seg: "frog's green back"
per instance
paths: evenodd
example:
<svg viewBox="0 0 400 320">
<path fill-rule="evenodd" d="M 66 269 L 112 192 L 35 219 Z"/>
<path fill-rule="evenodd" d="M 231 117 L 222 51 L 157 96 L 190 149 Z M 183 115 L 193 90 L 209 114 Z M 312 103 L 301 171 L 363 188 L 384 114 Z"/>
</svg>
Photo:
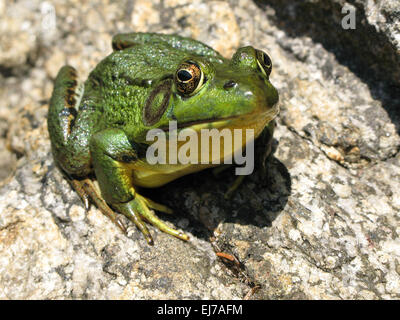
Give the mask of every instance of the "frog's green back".
<svg viewBox="0 0 400 320">
<path fill-rule="evenodd" d="M 217 60 L 222 59 L 222 56 L 216 51 L 203 43 L 190 38 L 188 38 L 173 34 L 141 33 L 129 33 L 125 34 L 118 34 L 113 37 L 112 46 L 114 50 L 121 50 L 121 48 L 131 47 L 141 45 L 148 45 L 153 46 L 157 44 L 167 45 L 173 50 L 177 50 Z"/>
</svg>

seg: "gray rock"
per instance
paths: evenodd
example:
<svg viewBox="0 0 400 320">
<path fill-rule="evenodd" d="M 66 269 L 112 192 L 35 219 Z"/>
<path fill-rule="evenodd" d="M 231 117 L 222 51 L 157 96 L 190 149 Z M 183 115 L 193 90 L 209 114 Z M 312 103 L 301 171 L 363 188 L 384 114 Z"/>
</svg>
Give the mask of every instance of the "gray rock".
<svg viewBox="0 0 400 320">
<path fill-rule="evenodd" d="M 370 162 L 387 159 L 395 155 L 400 148 L 398 132 L 400 128 L 400 99 L 398 93 L 400 89 L 400 6 L 398 1 L 347 1 L 337 0 L 277 1 L 257 1 L 261 8 L 264 2 L 268 3 L 274 10 L 267 11 L 268 16 L 277 23 L 284 32 L 277 37 L 277 42 L 299 60 L 304 62 L 309 70 L 316 71 L 312 76 L 315 82 L 309 83 L 310 76 L 301 69 L 293 74 L 296 78 L 291 85 L 290 90 L 282 92 L 290 103 L 284 105 L 282 118 L 286 125 L 294 129 L 300 134 L 310 139 L 322 149 L 332 158 L 349 167 L 363 166 Z M 342 19 L 347 15 L 341 9 L 350 7 L 355 9 L 355 29 L 342 29 Z M 302 100 L 302 96 L 314 95 L 312 105 Z M 320 90 L 316 88 L 321 85 L 325 87 L 332 85 L 329 90 Z"/>
<path fill-rule="evenodd" d="M 0 192 L 0 299 L 242 299 L 400 299 L 400 210 L 399 63 L 399 1 L 343 1 L 335 0 L 250 2 L 241 0 L 233 1 L 143 0 L 121 2 L 105 1 L 100 6 L 88 1 L 72 4 L 53 2 L 56 15 L 55 28 L 43 34 L 40 22 L 44 14 L 51 25 L 52 8 L 32 0 L 28 7 L 23 0 L 13 3 L 20 11 L 14 24 L 0 24 L 1 32 L 16 40 L 27 32 L 36 38 L 0 55 L 0 144 L 1 148 L 0 177 L 4 178 Z M 84 78 L 103 57 L 111 52 L 110 39 L 113 33 L 131 31 L 174 32 L 202 40 L 229 57 L 238 46 L 251 44 L 270 53 L 274 65 L 271 80 L 280 91 L 281 111 L 275 137 L 273 157 L 269 160 L 267 176 L 257 172 L 248 178 L 228 202 L 223 195 L 235 178 L 229 170 L 216 177 L 208 171 L 185 177 L 158 189 L 145 190 L 147 195 L 177 210 L 174 216 L 158 215 L 191 235 L 190 242 L 184 242 L 151 228 L 156 245 L 149 248 L 138 230 L 125 219 L 128 230 L 127 237 L 94 207 L 86 213 L 80 200 L 54 165 L 46 125 L 47 105 L 56 71 L 65 63 L 73 64 Z M 341 8 L 347 3 L 357 7 L 357 29 L 349 32 L 340 28 Z M 19 30 L 24 21 L 31 21 L 31 29 Z M 216 256 L 216 252 L 222 252 L 233 261 Z M 0 5 L 0 15 L 7 11 Z"/>
</svg>

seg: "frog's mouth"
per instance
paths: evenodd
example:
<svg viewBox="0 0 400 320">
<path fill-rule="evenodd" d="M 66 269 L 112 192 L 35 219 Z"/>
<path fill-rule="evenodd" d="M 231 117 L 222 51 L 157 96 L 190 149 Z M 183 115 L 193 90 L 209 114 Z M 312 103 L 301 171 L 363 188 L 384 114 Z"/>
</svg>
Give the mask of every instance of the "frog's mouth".
<svg viewBox="0 0 400 320">
<path fill-rule="evenodd" d="M 208 126 L 213 124 L 214 123 L 223 122 L 238 118 L 241 116 L 229 116 L 231 117 L 221 118 L 223 119 L 211 118 L 198 120 L 181 123 L 177 123 L 177 129 L 195 128 L 199 125 L 204 125 Z M 170 132 L 171 127 L 167 126 L 163 126 L 158 129 L 160 129 L 166 132 Z"/>
<path fill-rule="evenodd" d="M 257 112 L 241 115 L 236 115 L 218 119 L 219 118 L 213 118 L 203 119 L 192 121 L 180 123 L 176 123 L 176 126 L 172 128 L 175 129 L 179 132 L 184 129 L 191 129 L 199 133 L 201 129 L 222 129 L 226 128 L 229 129 L 240 128 L 244 129 L 245 128 L 254 127 L 256 131 L 260 131 L 259 128 L 263 129 L 266 124 L 272 120 L 278 115 L 279 111 L 279 105 L 277 104 L 272 108 L 267 111 L 261 113 Z M 171 127 L 166 125 L 158 128 L 171 135 Z"/>
</svg>

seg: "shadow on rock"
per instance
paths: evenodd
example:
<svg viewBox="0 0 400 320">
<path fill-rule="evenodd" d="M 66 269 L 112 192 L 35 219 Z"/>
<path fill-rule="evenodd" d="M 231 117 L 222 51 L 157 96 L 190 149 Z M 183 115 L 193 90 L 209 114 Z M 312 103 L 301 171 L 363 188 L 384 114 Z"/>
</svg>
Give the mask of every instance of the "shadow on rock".
<svg viewBox="0 0 400 320">
<path fill-rule="evenodd" d="M 400 101 L 398 95 L 400 88 L 400 57 L 394 44 L 390 42 L 390 35 L 378 30 L 378 26 L 368 23 L 366 9 L 362 4 L 349 1 L 356 7 L 356 28 L 346 30 L 341 27 L 341 21 L 345 15 L 342 11 L 343 6 L 337 1 L 305 1 L 277 0 L 259 1 L 255 0 L 256 5 L 263 9 L 270 5 L 276 13 L 271 17 L 275 22 L 277 27 L 285 32 L 291 38 L 308 36 L 316 43 L 319 43 L 328 51 L 334 54 L 338 62 L 347 67 L 364 82 L 368 85 L 373 98 L 379 100 L 388 113 L 398 132 L 400 131 Z M 336 81 L 347 81 L 338 79 L 342 76 L 333 72 L 333 66 L 328 60 L 321 68 L 326 78 L 334 77 Z M 280 39 L 281 45 L 291 51 L 290 44 L 286 44 L 284 39 Z M 388 16 L 399 14 L 395 12 L 385 12 Z M 308 57 L 296 57 L 301 60 Z M 380 10 L 377 3 L 375 10 Z M 393 19 L 388 17 L 388 23 Z"/>
<path fill-rule="evenodd" d="M 285 207 L 291 192 L 291 177 L 285 165 L 272 155 L 266 162 L 267 168 L 266 174 L 262 175 L 261 170 L 255 170 L 252 175 L 247 176 L 239 187 L 228 200 L 223 196 L 235 180 L 234 168 L 230 168 L 215 176 L 211 170 L 207 170 L 180 178 L 158 189 L 143 189 L 142 193 L 154 200 L 169 206 L 177 213 L 172 216 L 158 213 L 159 217 L 172 223 L 184 231 L 189 231 L 198 237 L 208 240 L 221 222 L 252 226 L 259 228 L 269 227 Z M 188 219 L 190 223 L 182 223 L 183 219 Z M 276 150 L 276 141 L 272 149 Z"/>
</svg>

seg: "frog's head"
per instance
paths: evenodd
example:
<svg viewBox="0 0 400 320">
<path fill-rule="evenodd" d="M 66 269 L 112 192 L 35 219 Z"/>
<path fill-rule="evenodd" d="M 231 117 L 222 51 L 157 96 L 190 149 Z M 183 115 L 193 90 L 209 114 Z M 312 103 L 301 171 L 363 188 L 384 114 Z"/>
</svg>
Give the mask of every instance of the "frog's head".
<svg viewBox="0 0 400 320">
<path fill-rule="evenodd" d="M 147 128 L 161 128 L 168 131 L 169 121 L 176 120 L 179 128 L 192 128 L 196 130 L 203 128 L 254 128 L 256 137 L 268 122 L 275 118 L 278 112 L 278 93 L 268 79 L 272 69 L 272 64 L 268 55 L 260 50 L 248 46 L 238 49 L 230 60 L 211 61 L 203 57 L 195 56 L 185 57 L 177 66 L 173 74 L 160 80 L 150 94 L 144 106 L 142 115 L 143 123 Z"/>
</svg>

